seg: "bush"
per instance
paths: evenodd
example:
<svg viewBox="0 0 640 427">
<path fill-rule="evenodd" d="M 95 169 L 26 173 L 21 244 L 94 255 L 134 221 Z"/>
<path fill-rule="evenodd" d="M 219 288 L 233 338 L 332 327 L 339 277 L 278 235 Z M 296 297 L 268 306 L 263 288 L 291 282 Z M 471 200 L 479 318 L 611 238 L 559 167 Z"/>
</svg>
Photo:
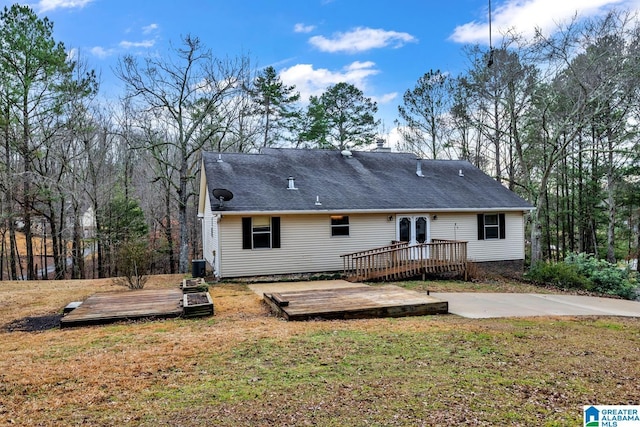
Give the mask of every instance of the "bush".
<svg viewBox="0 0 640 427">
<path fill-rule="evenodd" d="M 131 240 L 121 244 L 118 250 L 117 257 L 117 267 L 120 277 L 113 280 L 116 284 L 128 287 L 130 289 L 142 289 L 147 280 L 150 267 L 150 260 L 151 258 L 147 243 L 141 240 Z"/>
<path fill-rule="evenodd" d="M 588 289 L 591 285 L 590 281 L 584 276 L 580 274 L 577 267 L 563 262 L 557 263 L 553 263 L 541 261 L 537 263 L 525 274 L 525 278 L 536 283 L 543 284 L 551 284 L 562 288 L 579 289 Z"/>
<path fill-rule="evenodd" d="M 565 259 L 565 263 L 575 267 L 580 274 L 588 278 L 591 284 L 591 289 L 600 293 L 619 296 L 628 299 L 635 299 L 637 296 L 638 280 L 629 268 L 621 268 L 614 264 L 610 263 L 605 260 L 596 259 L 593 255 L 581 253 L 579 254 L 571 254 Z"/>
<path fill-rule="evenodd" d="M 600 260 L 588 254 L 581 253 L 568 255 L 564 262 L 557 263 L 541 262 L 534 265 L 529 272 L 525 274 L 525 278 L 536 283 L 556 285 L 563 288 L 580 289 L 609 295 L 613 295 L 632 300 L 638 297 L 639 285 L 636 274 L 628 268 L 621 268 L 604 260 Z"/>
</svg>

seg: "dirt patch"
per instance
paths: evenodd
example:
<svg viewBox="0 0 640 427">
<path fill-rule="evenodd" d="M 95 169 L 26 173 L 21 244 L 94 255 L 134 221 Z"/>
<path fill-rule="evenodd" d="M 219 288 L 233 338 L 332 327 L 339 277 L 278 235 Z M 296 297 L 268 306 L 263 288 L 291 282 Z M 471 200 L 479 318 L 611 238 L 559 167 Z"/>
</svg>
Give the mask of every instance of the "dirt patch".
<svg viewBox="0 0 640 427">
<path fill-rule="evenodd" d="M 34 316 L 30 316 L 15 320 L 5 325 L 2 329 L 8 332 L 39 332 L 59 328 L 60 324 L 60 319 L 63 317 L 62 314 L 48 314 L 50 315 Z"/>
<path fill-rule="evenodd" d="M 189 305 L 207 304 L 209 301 L 205 294 L 203 293 L 193 293 L 191 294 L 187 294 L 187 298 Z"/>
</svg>

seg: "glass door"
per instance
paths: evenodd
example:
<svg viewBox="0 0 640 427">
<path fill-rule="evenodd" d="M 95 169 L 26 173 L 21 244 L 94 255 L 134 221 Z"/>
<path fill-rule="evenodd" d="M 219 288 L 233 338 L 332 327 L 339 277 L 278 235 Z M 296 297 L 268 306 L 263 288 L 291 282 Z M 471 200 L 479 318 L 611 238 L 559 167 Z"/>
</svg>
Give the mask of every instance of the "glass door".
<svg viewBox="0 0 640 427">
<path fill-rule="evenodd" d="M 429 242 L 429 224 L 428 215 L 424 214 L 425 215 L 403 216 L 397 216 L 397 241 L 408 242 L 411 247 L 422 243 Z M 424 248 L 416 249 L 415 253 L 412 253 L 412 257 L 415 259 L 420 257 L 420 251 L 422 251 L 422 257 L 428 257 L 427 248 L 423 247 Z"/>
</svg>

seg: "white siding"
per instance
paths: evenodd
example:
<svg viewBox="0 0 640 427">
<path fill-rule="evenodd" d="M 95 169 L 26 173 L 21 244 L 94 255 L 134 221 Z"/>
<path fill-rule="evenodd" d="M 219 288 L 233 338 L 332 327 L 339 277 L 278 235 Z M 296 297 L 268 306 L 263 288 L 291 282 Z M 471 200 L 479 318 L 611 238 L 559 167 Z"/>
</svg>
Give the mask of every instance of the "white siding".
<svg viewBox="0 0 640 427">
<path fill-rule="evenodd" d="M 331 237 L 331 222 L 329 214 L 310 214 L 308 215 L 281 215 L 281 248 L 248 250 L 242 250 L 242 221 L 240 216 L 223 216 L 220 221 L 220 275 L 226 277 L 296 273 L 339 271 L 343 269 L 342 254 L 388 245 L 395 239 L 395 220 L 388 220 L 389 214 L 349 214 L 350 236 Z"/>
<path fill-rule="evenodd" d="M 218 236 L 219 232 L 218 225 L 218 215 L 213 215 L 207 190 L 207 196 L 205 199 L 205 204 L 204 215 L 202 219 L 202 230 L 203 252 L 203 257 L 214 270 L 215 275 L 219 270 L 219 265 L 217 265 L 218 245 Z"/>
<path fill-rule="evenodd" d="M 468 258 L 473 261 L 484 262 L 488 261 L 517 260 L 524 259 L 524 217 L 522 212 L 505 212 L 505 239 L 478 240 L 477 213 L 437 213 L 437 220 L 431 220 L 431 239 L 455 239 L 468 242 Z"/>
</svg>

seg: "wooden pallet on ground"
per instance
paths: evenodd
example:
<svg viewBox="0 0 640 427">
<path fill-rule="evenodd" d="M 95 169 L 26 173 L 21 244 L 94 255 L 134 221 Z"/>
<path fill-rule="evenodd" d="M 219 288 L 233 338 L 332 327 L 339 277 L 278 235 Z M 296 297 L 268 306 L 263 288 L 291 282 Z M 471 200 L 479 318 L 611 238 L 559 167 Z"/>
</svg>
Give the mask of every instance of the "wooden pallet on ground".
<svg viewBox="0 0 640 427">
<path fill-rule="evenodd" d="M 264 300 L 275 314 L 288 320 L 333 319 L 348 319 L 394 317 L 416 316 L 448 313 L 448 302 L 440 300 L 420 292 L 409 290 L 396 286 L 364 286 L 347 288 L 264 293 Z"/>
<path fill-rule="evenodd" d="M 178 317 L 183 314 L 182 300 L 183 294 L 182 290 L 176 287 L 171 289 L 158 289 L 127 291 L 109 292 L 95 294 L 89 297 L 76 308 L 63 317 L 60 324 L 61 328 L 97 324 L 101 324 L 124 320 L 134 320 L 144 318 L 165 318 Z"/>
</svg>

